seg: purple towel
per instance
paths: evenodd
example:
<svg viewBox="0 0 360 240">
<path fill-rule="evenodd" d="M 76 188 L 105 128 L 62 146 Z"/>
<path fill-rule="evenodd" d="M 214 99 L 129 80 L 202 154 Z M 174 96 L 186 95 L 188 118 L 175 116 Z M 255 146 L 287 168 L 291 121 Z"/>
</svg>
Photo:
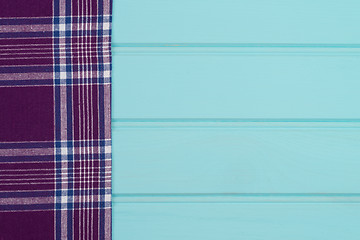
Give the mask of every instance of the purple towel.
<svg viewBox="0 0 360 240">
<path fill-rule="evenodd" d="M 87 240 L 100 239 L 111 240 L 111 118 L 110 114 L 111 86 L 111 0 L 0 0 L 0 240 L 23 240 L 82 239 Z"/>
</svg>

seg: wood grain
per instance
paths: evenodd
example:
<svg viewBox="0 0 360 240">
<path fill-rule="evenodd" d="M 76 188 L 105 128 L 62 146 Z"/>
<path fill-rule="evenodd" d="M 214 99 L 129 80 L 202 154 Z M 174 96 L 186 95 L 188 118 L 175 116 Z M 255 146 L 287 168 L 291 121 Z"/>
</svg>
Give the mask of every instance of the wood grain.
<svg viewBox="0 0 360 240">
<path fill-rule="evenodd" d="M 360 101 L 360 72 L 357 68 L 360 64 L 360 59 L 358 55 L 329 55 L 325 53 L 337 53 L 332 50 L 324 50 L 315 54 L 297 54 L 284 51 L 271 49 L 263 50 L 267 54 L 246 54 L 246 49 L 241 52 L 230 54 L 214 53 L 176 54 L 153 54 L 149 53 L 141 54 L 115 54 L 113 58 L 113 118 L 300 118 L 315 119 L 319 118 L 346 119 L 360 118 L 360 109 L 357 105 Z M 299 53 L 307 53 L 304 49 Z"/>
<path fill-rule="evenodd" d="M 360 213 L 360 207 L 359 203 L 353 204 L 266 204 L 260 203 L 246 204 L 232 203 L 228 204 L 216 203 L 201 204 L 197 203 L 176 204 L 168 203 L 164 204 L 114 203 L 114 211 L 114 239 L 147 239 L 166 240 L 170 239 L 177 240 L 189 239 L 224 240 L 232 240 L 245 239 L 249 240 L 270 239 L 290 239 L 294 240 L 313 239 L 319 239 L 336 240 L 340 239 L 357 240 L 360 233 L 358 225 L 358 217 Z"/>
<path fill-rule="evenodd" d="M 113 31 L 113 43 L 121 44 L 128 43 L 251 43 L 267 43 L 336 44 L 359 44 L 360 34 L 358 27 L 360 20 L 359 10 L 360 4 L 358 0 L 305 0 L 299 1 L 277 0 L 270 1 L 266 0 L 172 0 L 115 0 L 114 4 Z"/>
<path fill-rule="evenodd" d="M 135 127 L 113 127 L 113 194 L 126 193 L 356 193 L 360 192 L 358 168 L 360 168 L 360 126 L 347 128 L 330 126 L 326 128 L 309 127 L 309 122 L 307 127 L 265 127 L 240 127 L 229 127 L 219 128 L 207 127 L 201 128 L 195 127 Z"/>
</svg>

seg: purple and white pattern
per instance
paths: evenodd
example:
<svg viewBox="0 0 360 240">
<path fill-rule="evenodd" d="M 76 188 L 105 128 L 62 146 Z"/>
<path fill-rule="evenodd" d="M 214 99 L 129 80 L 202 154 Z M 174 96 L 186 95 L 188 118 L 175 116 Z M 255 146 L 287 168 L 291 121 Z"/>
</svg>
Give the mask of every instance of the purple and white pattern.
<svg viewBox="0 0 360 240">
<path fill-rule="evenodd" d="M 0 0 L 0 239 L 20 240 L 82 239 L 86 240 L 111 239 L 111 0 Z"/>
</svg>

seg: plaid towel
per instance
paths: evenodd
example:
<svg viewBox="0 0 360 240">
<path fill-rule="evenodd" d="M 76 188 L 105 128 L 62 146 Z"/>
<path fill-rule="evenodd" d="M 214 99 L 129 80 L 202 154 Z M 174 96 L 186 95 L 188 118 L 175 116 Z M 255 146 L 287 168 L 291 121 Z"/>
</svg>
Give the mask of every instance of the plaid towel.
<svg viewBox="0 0 360 240">
<path fill-rule="evenodd" d="M 20 240 L 82 239 L 86 240 L 101 239 L 111 239 L 111 118 L 110 114 L 111 84 L 111 4 L 110 0 L 0 0 L 0 240 Z"/>
</svg>

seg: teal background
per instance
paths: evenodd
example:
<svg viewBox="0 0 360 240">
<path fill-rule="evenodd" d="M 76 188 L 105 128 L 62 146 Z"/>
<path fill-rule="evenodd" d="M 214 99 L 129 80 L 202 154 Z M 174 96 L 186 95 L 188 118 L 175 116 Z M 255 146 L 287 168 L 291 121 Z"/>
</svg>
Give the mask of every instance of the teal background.
<svg viewBox="0 0 360 240">
<path fill-rule="evenodd" d="M 279 0 L 113 0 L 113 52 L 112 127 L 113 149 L 113 239 L 130 240 L 199 240 L 268 239 L 301 240 L 305 239 L 352 240 L 359 239 L 360 195 L 360 29 L 360 2 L 356 0 L 307 0 L 301 1 Z"/>
</svg>

